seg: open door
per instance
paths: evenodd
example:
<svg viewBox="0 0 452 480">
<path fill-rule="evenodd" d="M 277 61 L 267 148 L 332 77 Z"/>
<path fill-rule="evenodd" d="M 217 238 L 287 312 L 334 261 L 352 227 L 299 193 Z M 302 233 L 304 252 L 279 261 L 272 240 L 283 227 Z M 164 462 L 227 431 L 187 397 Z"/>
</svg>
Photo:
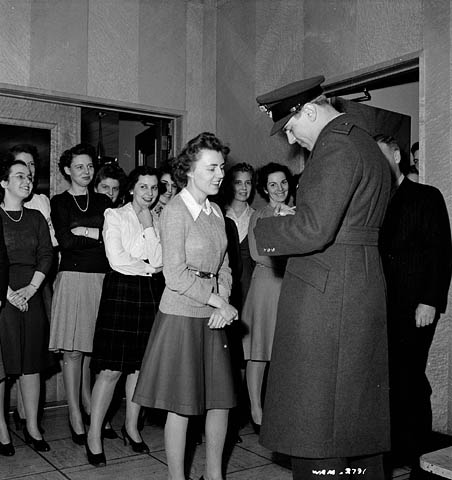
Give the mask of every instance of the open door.
<svg viewBox="0 0 452 480">
<path fill-rule="evenodd" d="M 411 131 L 411 120 L 410 116 L 391 111 L 369 106 L 362 103 L 345 99 L 341 97 L 333 97 L 331 100 L 333 105 L 339 112 L 351 114 L 355 117 L 357 124 L 371 135 L 374 136 L 378 134 L 389 135 L 393 136 L 396 140 L 402 152 L 409 158 L 411 141 L 410 137 Z"/>
</svg>

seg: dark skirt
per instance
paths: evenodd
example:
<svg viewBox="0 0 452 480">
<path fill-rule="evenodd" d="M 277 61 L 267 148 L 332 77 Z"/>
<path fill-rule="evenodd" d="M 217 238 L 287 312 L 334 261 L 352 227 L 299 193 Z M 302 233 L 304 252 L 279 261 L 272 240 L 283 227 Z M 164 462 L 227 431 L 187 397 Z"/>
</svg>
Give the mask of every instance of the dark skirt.
<svg viewBox="0 0 452 480">
<path fill-rule="evenodd" d="M 235 393 L 228 342 L 224 329 L 211 329 L 207 326 L 208 318 L 199 318 L 170 315 L 159 311 L 152 331 L 143 361 L 133 401 L 144 406 L 161 409 L 184 415 L 200 415 L 210 409 L 229 409 L 236 405 Z"/>
<path fill-rule="evenodd" d="M 49 325 L 40 290 L 28 301 L 28 311 L 21 312 L 7 301 L 0 315 L 0 340 L 3 357 L 4 370 L 8 376 L 40 373 L 55 365 L 55 360 L 52 354 L 48 351 L 49 331 Z"/>
<path fill-rule="evenodd" d="M 93 344 L 91 367 L 95 372 L 107 369 L 128 374 L 139 370 L 158 308 L 164 285 L 164 278 L 162 273 L 158 273 L 151 276 L 129 276 L 114 271 L 106 274 L 103 286 Z"/>
</svg>

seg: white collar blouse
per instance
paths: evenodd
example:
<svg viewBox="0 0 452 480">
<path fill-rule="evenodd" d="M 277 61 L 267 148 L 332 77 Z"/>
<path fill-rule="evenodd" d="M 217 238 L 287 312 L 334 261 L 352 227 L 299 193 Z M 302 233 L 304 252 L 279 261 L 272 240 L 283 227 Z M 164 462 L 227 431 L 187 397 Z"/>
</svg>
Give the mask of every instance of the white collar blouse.
<svg viewBox="0 0 452 480">
<path fill-rule="evenodd" d="M 158 225 L 158 217 L 153 215 L 153 227 L 145 228 L 140 223 L 131 202 L 122 207 L 114 209 L 106 209 L 104 214 L 105 220 L 103 230 L 103 236 L 107 258 L 112 269 L 125 275 L 130 275 L 149 276 L 162 270 L 162 250 Z"/>
</svg>

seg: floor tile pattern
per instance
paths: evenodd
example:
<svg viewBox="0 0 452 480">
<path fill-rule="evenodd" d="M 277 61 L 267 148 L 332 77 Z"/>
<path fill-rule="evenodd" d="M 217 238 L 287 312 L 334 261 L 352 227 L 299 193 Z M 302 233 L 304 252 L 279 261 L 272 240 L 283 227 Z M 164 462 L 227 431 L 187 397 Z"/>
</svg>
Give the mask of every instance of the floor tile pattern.
<svg viewBox="0 0 452 480">
<path fill-rule="evenodd" d="M 23 432 L 15 430 L 12 420 L 10 424 L 12 439 L 16 449 L 16 455 L 12 457 L 0 457 L 0 480 L 128 480 L 166 480 L 167 475 L 162 425 L 154 425 L 147 421 L 142 432 L 143 437 L 150 449 L 149 454 L 135 454 L 129 446 L 124 445 L 122 438 L 104 441 L 104 447 L 108 465 L 103 468 L 92 467 L 87 461 L 84 447 L 75 445 L 70 438 L 66 407 L 45 410 L 41 425 L 45 430 L 44 436 L 52 448 L 49 452 L 41 453 L 35 451 L 23 441 Z M 231 480 L 292 480 L 289 458 L 271 452 L 259 444 L 258 437 L 249 425 L 240 432 L 243 440 L 242 444 L 230 445 L 225 452 L 225 461 L 226 479 Z M 205 457 L 204 445 L 198 446 L 193 445 L 189 452 L 190 461 L 187 467 L 188 478 L 198 480 L 202 474 Z M 122 407 L 111 422 L 119 435 L 124 416 Z M 409 478 L 409 469 L 400 468 L 393 471 L 393 480 L 405 480 Z"/>
</svg>

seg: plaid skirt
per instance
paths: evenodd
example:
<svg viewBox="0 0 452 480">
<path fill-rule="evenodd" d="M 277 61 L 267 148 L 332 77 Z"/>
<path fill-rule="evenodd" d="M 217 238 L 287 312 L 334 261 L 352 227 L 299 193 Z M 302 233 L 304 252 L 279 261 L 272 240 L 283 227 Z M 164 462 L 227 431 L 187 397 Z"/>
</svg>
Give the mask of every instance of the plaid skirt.
<svg viewBox="0 0 452 480">
<path fill-rule="evenodd" d="M 95 372 L 107 369 L 128 374 L 140 369 L 141 364 L 148 340 L 164 287 L 164 278 L 161 272 L 148 277 L 124 275 L 114 271 L 106 274 L 103 286 L 93 344 L 91 367 Z"/>
</svg>

